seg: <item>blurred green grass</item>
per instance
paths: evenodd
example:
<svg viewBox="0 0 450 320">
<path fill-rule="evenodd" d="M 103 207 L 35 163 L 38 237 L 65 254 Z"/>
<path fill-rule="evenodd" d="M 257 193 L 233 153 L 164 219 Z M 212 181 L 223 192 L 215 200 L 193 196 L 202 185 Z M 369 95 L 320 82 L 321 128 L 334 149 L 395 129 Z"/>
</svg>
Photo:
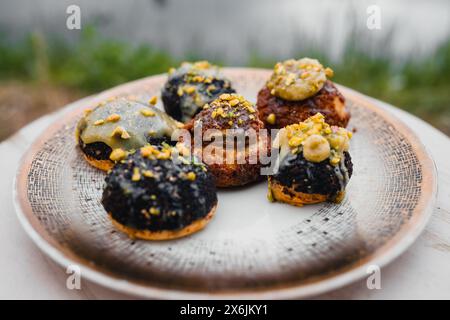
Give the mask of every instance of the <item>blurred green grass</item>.
<svg viewBox="0 0 450 320">
<path fill-rule="evenodd" d="M 121 83 L 154 74 L 165 72 L 171 67 L 180 63 L 180 59 L 176 59 L 166 52 L 147 45 L 131 46 L 125 42 L 101 38 L 93 28 L 85 28 L 76 47 L 58 39 L 47 39 L 37 32 L 22 41 L 11 42 L 6 36 L 0 35 L 0 81 L 5 82 L 13 80 L 29 83 L 43 83 L 55 85 L 87 94 L 94 93 Z M 326 54 L 317 50 L 299 50 L 295 57 L 309 56 L 318 58 L 326 65 L 332 67 L 336 74 L 334 81 L 397 106 L 422 118 L 450 136 L 450 39 L 441 44 L 432 54 L 421 58 L 410 57 L 400 62 L 391 58 L 380 49 L 381 54 L 370 54 L 364 48 L 364 43 L 358 44 L 357 37 L 353 37 L 347 44 L 341 59 L 337 62 L 329 60 Z M 276 60 L 254 52 L 249 55 L 247 66 L 272 68 Z M 202 57 L 197 53 L 192 53 L 182 60 L 192 60 Z M 222 61 L 212 61 L 220 64 Z"/>
</svg>

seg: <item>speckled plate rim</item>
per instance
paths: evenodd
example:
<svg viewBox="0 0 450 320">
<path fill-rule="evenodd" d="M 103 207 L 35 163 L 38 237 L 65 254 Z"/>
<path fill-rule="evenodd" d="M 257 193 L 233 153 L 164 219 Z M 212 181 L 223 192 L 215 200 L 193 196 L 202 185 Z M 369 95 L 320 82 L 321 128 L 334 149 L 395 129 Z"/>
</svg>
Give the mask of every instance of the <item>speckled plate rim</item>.
<svg viewBox="0 0 450 320">
<path fill-rule="evenodd" d="M 103 269 L 76 255 L 53 239 L 33 214 L 30 204 L 27 198 L 27 176 L 34 156 L 49 137 L 53 135 L 67 119 L 80 114 L 85 107 L 100 101 L 110 96 L 129 91 L 133 88 L 155 81 L 159 82 L 167 75 L 163 74 L 130 82 L 105 91 L 89 99 L 82 99 L 67 106 L 68 111 L 51 124 L 32 144 L 21 160 L 13 184 L 13 202 L 19 220 L 26 232 L 41 250 L 61 266 L 80 265 L 83 278 L 108 288 L 134 296 L 163 299 L 281 299 L 304 298 L 327 292 L 344 286 L 367 276 L 367 268 L 371 265 L 382 267 L 392 261 L 407 249 L 421 233 L 426 225 L 432 213 L 437 193 L 437 171 L 433 160 L 417 136 L 400 120 L 392 114 L 369 100 L 361 94 L 339 85 L 339 88 L 346 98 L 377 113 L 406 137 L 411 144 L 423 169 L 422 192 L 415 211 L 411 219 L 388 241 L 378 249 L 368 256 L 346 267 L 330 273 L 315 277 L 303 283 L 271 288 L 233 291 L 205 292 L 189 291 L 148 286 L 141 283 L 123 279 L 118 275 Z M 228 74 L 251 73 L 257 73 L 261 76 L 269 75 L 270 70 L 245 68 L 223 68 Z"/>
</svg>

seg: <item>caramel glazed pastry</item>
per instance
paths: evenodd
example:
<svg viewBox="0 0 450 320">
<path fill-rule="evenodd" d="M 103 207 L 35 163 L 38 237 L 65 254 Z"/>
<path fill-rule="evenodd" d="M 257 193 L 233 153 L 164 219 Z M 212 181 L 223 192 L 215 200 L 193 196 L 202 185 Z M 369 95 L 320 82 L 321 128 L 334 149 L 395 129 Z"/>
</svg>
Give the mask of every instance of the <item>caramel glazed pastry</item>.
<svg viewBox="0 0 450 320">
<path fill-rule="evenodd" d="M 171 135 L 181 124 L 173 119 L 165 113 L 152 105 L 156 104 L 157 97 L 150 98 L 149 105 L 125 98 L 112 98 L 107 101 L 101 103 L 92 110 L 88 108 L 78 123 L 76 131 L 76 137 L 78 144 L 86 159 L 91 165 L 102 170 L 107 171 L 111 169 L 115 162 L 119 161 L 125 158 L 128 152 L 136 150 L 148 144 L 157 145 L 161 145 L 162 142 L 171 143 Z"/>
<path fill-rule="evenodd" d="M 278 160 L 279 167 L 277 172 L 269 177 L 269 190 L 268 197 L 270 201 L 280 201 L 299 206 L 327 201 L 339 202 L 345 197 L 345 188 L 353 172 L 353 167 L 349 151 L 349 143 L 352 133 L 343 128 L 331 126 L 324 121 L 324 116 L 319 113 L 300 123 L 288 126 L 280 131 L 274 141 L 274 147 L 279 147 L 279 155 Z"/>
<path fill-rule="evenodd" d="M 258 119 L 257 112 L 254 106 L 242 96 L 237 94 L 222 94 L 219 98 L 204 106 L 202 111 L 195 116 L 195 118 L 185 125 L 185 129 L 190 130 L 193 137 L 195 127 L 201 126 L 202 138 L 203 143 L 202 148 L 197 148 L 193 143 L 193 153 L 202 158 L 203 162 L 207 165 L 211 173 L 215 177 L 216 187 L 226 187 L 241 186 L 259 180 L 261 177 L 260 170 L 262 166 L 261 161 L 261 155 L 270 154 L 270 139 L 266 135 L 260 134 L 264 126 L 263 122 Z M 242 139 L 232 140 L 233 145 L 227 148 L 227 138 L 226 134 L 229 129 L 238 136 L 241 135 Z M 208 136 L 208 129 L 214 129 L 215 132 L 222 136 L 223 146 L 213 142 L 217 141 L 215 136 Z M 213 148 L 213 152 L 205 152 L 207 150 L 211 151 L 211 143 L 214 143 Z M 253 138 L 249 137 L 252 130 Z"/>
<path fill-rule="evenodd" d="M 267 82 L 265 87 L 260 90 L 257 99 L 257 106 L 260 119 L 265 123 L 267 128 L 282 128 L 288 125 L 301 122 L 319 112 L 325 116 L 325 120 L 331 125 L 346 127 L 350 118 L 350 114 L 345 105 L 345 100 L 343 96 L 331 81 L 326 79 L 333 76 L 333 71 L 329 68 L 325 68 L 316 59 L 304 58 L 299 60 L 288 60 L 276 64 L 273 73 Z"/>
<path fill-rule="evenodd" d="M 175 119 L 184 123 L 192 119 L 201 109 L 206 103 L 210 103 L 220 95 L 224 93 L 234 93 L 235 91 L 231 86 L 230 81 L 221 74 L 219 67 L 213 65 L 206 61 L 200 61 L 194 63 L 184 62 L 178 69 L 170 68 L 168 79 L 162 90 L 161 96 L 164 106 L 166 112 Z"/>
<path fill-rule="evenodd" d="M 101 202 L 108 213 L 115 227 L 132 238 L 136 238 L 148 240 L 162 240 L 178 238 L 191 234 L 202 229 L 214 215 L 217 204 L 216 190 L 213 179 L 205 166 L 194 157 L 189 156 L 187 148 L 179 144 L 176 148 L 165 144 L 159 149 L 153 146 L 146 146 L 131 154 L 114 166 L 106 178 Z"/>
</svg>

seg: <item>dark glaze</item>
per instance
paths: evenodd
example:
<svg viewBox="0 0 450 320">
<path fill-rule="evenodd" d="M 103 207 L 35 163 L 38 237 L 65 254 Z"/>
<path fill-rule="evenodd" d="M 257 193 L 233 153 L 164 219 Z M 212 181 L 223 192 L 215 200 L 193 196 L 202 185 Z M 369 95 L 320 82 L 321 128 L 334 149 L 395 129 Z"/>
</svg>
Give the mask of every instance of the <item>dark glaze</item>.
<svg viewBox="0 0 450 320">
<path fill-rule="evenodd" d="M 201 164 L 188 164 L 176 163 L 171 160 L 162 160 L 143 158 L 140 153 L 136 152 L 117 164 L 108 175 L 105 180 L 105 186 L 101 201 L 106 211 L 110 213 L 114 219 L 125 226 L 140 230 L 160 231 L 165 230 L 177 230 L 187 226 L 193 222 L 206 216 L 217 203 L 216 189 L 212 177 Z M 150 170 L 155 173 L 155 178 L 142 177 L 137 181 L 132 181 L 133 169 Z M 182 177 L 189 172 L 194 172 L 197 178 L 192 181 Z M 149 214 L 148 210 L 152 207 L 158 210 L 160 214 Z M 143 210 L 147 211 L 144 215 Z"/>
<path fill-rule="evenodd" d="M 330 164 L 328 159 L 318 163 L 311 162 L 304 159 L 302 152 L 296 154 L 290 154 L 285 157 L 280 164 L 279 171 L 271 177 L 273 181 L 287 187 L 294 187 L 294 191 L 310 194 L 317 194 L 326 195 L 331 199 L 337 196 L 339 192 L 344 191 L 345 187 L 353 172 L 353 166 L 349 152 L 344 152 L 344 162 L 335 166 Z"/>
<path fill-rule="evenodd" d="M 322 88 L 318 93 L 311 97 L 300 101 L 290 101 L 282 99 L 271 94 L 269 89 L 265 87 L 258 92 L 257 102 L 257 106 L 260 119 L 264 122 L 268 128 L 282 128 L 288 125 L 301 122 L 319 112 L 323 114 L 327 123 L 342 127 L 346 127 L 350 118 L 349 112 L 345 109 L 342 115 L 335 109 L 335 98 L 343 104 L 345 103 L 345 99 L 331 81 L 327 80 Z M 275 114 L 277 123 L 273 124 L 268 123 L 266 119 L 271 114 Z"/>
</svg>

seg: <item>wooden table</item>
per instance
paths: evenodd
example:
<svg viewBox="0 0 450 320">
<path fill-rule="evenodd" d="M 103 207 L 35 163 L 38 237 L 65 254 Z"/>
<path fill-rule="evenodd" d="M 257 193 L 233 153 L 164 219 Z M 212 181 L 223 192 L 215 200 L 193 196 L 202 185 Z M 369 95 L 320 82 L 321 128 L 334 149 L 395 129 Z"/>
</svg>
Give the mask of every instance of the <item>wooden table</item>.
<svg viewBox="0 0 450 320">
<path fill-rule="evenodd" d="M 396 115 L 415 131 L 428 149 L 435 161 L 438 173 L 438 197 L 433 215 L 428 225 L 420 237 L 408 250 L 392 263 L 381 270 L 381 290 L 368 290 L 365 279 L 338 290 L 322 295 L 317 298 L 334 299 L 450 299 L 450 139 L 440 132 L 416 117 L 385 103 L 372 99 L 375 103 Z M 0 260 L 0 299 L 102 299 L 133 298 L 99 286 L 82 279 L 80 290 L 70 290 L 66 288 L 67 275 L 64 269 L 57 265 L 40 251 L 25 233 L 16 217 L 12 201 L 12 182 L 21 156 L 33 140 L 55 119 L 71 109 L 71 105 L 60 111 L 41 118 L 32 123 L 7 140 L 0 144 L 0 166 L 1 170 L 0 189 L 1 218 L 0 229 L 0 252 L 2 256 Z"/>
</svg>

